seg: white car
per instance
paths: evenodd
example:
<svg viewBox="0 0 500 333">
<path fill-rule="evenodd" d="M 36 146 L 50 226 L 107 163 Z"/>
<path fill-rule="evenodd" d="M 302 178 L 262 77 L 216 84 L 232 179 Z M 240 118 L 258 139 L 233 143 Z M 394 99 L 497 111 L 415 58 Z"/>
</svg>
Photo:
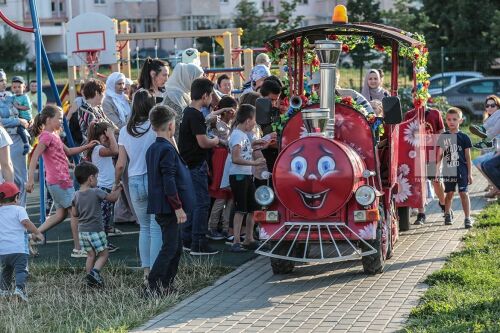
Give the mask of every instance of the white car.
<svg viewBox="0 0 500 333">
<path fill-rule="evenodd" d="M 479 72 L 467 71 L 457 71 L 453 72 L 446 72 L 432 76 L 429 80 L 430 81 L 429 92 L 432 96 L 442 93 L 446 88 L 451 86 L 461 81 L 468 79 L 475 78 L 479 78 L 483 77 L 483 74 Z"/>
</svg>

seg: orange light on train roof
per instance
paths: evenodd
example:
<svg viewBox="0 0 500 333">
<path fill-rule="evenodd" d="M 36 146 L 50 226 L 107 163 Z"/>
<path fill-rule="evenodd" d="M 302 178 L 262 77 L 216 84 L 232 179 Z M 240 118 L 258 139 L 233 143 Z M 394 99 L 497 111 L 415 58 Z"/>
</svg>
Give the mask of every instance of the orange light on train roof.
<svg viewBox="0 0 500 333">
<path fill-rule="evenodd" d="M 339 5 L 335 6 L 332 17 L 332 22 L 337 23 L 347 23 L 348 21 L 347 10 L 345 6 L 343 5 Z"/>
</svg>

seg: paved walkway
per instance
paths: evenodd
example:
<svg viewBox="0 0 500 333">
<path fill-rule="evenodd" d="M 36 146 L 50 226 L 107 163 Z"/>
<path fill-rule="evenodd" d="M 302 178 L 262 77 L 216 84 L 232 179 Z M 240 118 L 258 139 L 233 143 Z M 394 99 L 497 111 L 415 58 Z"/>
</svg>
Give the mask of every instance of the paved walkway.
<svg viewBox="0 0 500 333">
<path fill-rule="evenodd" d="M 448 255 L 458 247 L 465 232 L 462 211 L 456 213 L 455 225 L 445 227 L 437 203 L 430 206 L 427 225 L 414 227 L 411 231 L 402 233 L 395 249 L 394 257 L 387 262 L 385 272 L 375 276 L 365 276 L 359 261 L 336 264 L 318 264 L 298 266 L 291 275 L 273 276 L 267 257 L 260 257 L 244 265 L 212 286 L 203 290 L 147 323 L 138 332 L 326 332 L 393 332 L 402 328 L 411 308 L 416 306 L 427 286 L 422 282 L 426 276 L 442 267 Z M 470 190 L 472 213 L 477 213 L 486 203 L 482 196 L 487 182 L 478 175 Z M 461 207 L 457 196 L 453 204 L 457 212 Z"/>
</svg>

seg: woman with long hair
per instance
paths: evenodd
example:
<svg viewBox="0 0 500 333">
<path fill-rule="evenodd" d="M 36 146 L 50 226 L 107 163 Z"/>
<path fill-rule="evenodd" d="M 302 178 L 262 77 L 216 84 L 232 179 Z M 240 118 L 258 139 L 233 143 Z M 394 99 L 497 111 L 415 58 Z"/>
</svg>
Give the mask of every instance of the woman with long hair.
<svg viewBox="0 0 500 333">
<path fill-rule="evenodd" d="M 165 84 L 169 77 L 169 70 L 166 62 L 159 59 L 151 59 L 149 56 L 145 61 L 142 67 L 139 75 L 138 84 L 138 88 L 142 88 L 148 90 L 152 92 L 153 96 L 157 97 L 161 97 L 163 93 Z"/>
<path fill-rule="evenodd" d="M 162 246 L 162 240 L 161 229 L 155 220 L 153 215 L 147 213 L 148 195 L 148 184 L 146 160 L 146 152 L 151 144 L 156 141 L 156 135 L 151 126 L 149 119 L 149 113 L 156 103 L 154 93 L 145 89 L 140 89 L 135 94 L 133 98 L 131 115 L 127 125 L 120 130 L 118 143 L 119 149 L 118 160 L 115 167 L 115 184 L 119 184 L 125 169 L 127 166 L 131 202 L 140 226 L 139 241 L 139 251 L 141 262 L 141 266 L 144 270 L 145 279 L 146 278 Z"/>
</svg>

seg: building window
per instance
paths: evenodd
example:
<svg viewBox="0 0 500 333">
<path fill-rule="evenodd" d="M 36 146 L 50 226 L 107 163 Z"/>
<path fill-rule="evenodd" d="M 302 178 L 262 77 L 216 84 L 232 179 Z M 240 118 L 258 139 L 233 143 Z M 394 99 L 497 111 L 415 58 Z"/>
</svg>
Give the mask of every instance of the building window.
<svg viewBox="0 0 500 333">
<path fill-rule="evenodd" d="M 98 4 L 102 5 L 106 4 L 106 0 L 94 0 L 94 4 Z"/>
<path fill-rule="evenodd" d="M 226 4 L 230 1 L 228 0 L 220 0 L 221 3 L 226 3 Z"/>
<path fill-rule="evenodd" d="M 7 0 L 0 0 L 0 4 L 6 4 Z"/>
<path fill-rule="evenodd" d="M 157 20 L 154 18 L 144 18 L 142 19 L 126 19 L 129 23 L 130 33 L 145 32 L 156 32 L 157 30 Z"/>
<path fill-rule="evenodd" d="M 308 0 L 299 0 L 298 3 L 302 5 L 307 5 L 308 4 Z"/>
</svg>

